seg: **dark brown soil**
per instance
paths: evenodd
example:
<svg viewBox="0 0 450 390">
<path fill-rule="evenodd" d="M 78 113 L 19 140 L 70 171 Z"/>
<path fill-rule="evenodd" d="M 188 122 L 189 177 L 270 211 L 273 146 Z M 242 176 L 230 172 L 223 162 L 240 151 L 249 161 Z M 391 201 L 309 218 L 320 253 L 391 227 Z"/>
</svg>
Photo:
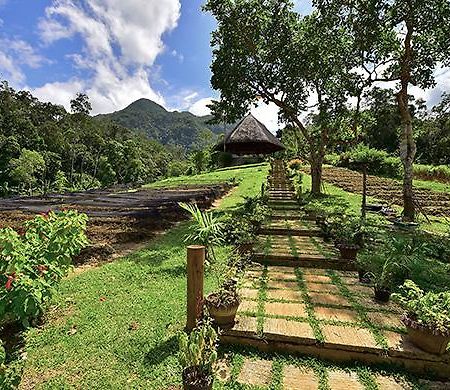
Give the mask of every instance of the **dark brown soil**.
<svg viewBox="0 0 450 390">
<path fill-rule="evenodd" d="M 139 190 L 131 192 L 122 192 L 102 190 L 67 194 L 54 194 L 43 197 L 21 197 L 2 199 L 0 206 L 0 228 L 7 227 L 19 228 L 25 220 L 31 219 L 37 214 L 51 210 L 76 209 L 87 214 L 89 218 L 87 234 L 90 241 L 90 246 L 84 250 L 74 261 L 76 265 L 93 264 L 113 259 L 141 246 L 157 234 L 169 228 L 175 223 L 187 218 L 187 214 L 178 206 L 178 202 L 195 202 L 203 209 L 207 209 L 231 188 L 227 185 L 212 185 L 210 186 L 193 186 L 170 189 L 148 190 Z"/>
</svg>

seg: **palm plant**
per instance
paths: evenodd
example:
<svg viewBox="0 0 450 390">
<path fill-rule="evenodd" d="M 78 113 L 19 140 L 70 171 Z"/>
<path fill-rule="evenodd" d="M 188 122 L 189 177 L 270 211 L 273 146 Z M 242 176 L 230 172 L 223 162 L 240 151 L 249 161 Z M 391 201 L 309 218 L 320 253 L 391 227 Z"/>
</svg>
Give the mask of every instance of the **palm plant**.
<svg viewBox="0 0 450 390">
<path fill-rule="evenodd" d="M 216 261 L 216 257 L 214 251 L 214 246 L 224 244 L 224 224 L 219 217 L 216 216 L 213 212 L 201 211 L 196 204 L 179 203 L 179 206 L 191 215 L 194 223 L 189 228 L 189 232 L 185 237 L 184 242 L 190 242 L 205 246 L 207 249 L 207 263 L 209 264 L 211 260 Z"/>
</svg>

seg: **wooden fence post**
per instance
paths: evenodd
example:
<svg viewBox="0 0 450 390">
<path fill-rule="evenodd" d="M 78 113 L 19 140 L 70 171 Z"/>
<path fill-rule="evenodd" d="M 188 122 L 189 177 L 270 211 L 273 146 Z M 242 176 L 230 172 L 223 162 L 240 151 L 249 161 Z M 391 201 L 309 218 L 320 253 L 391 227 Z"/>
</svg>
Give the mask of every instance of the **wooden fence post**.
<svg viewBox="0 0 450 390">
<path fill-rule="evenodd" d="M 186 329 L 188 332 L 192 331 L 195 327 L 202 314 L 203 293 L 204 273 L 204 265 L 206 253 L 205 246 L 193 245 L 187 247 L 187 318 Z"/>
<path fill-rule="evenodd" d="M 362 201 L 361 212 L 361 216 L 364 222 L 366 220 L 366 216 L 367 196 L 367 166 L 365 163 L 363 166 L 363 188 Z"/>
</svg>

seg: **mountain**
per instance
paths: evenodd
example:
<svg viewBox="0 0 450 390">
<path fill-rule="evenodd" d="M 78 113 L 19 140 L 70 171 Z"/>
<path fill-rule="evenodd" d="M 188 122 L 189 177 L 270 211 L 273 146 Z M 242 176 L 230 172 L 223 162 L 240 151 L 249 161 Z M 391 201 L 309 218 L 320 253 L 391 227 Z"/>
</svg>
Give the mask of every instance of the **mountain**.
<svg viewBox="0 0 450 390">
<path fill-rule="evenodd" d="M 122 110 L 107 114 L 102 114 L 95 117 L 101 120 L 108 120 L 128 128 L 142 131 L 150 137 L 166 145 L 171 144 L 181 145 L 188 149 L 192 149 L 199 145 L 205 145 L 205 142 L 210 141 L 210 143 L 216 142 L 219 135 L 224 133 L 224 125 L 212 125 L 205 123 L 213 117 L 207 116 L 198 117 L 189 112 L 170 112 L 160 105 L 148 99 L 139 99 Z"/>
</svg>

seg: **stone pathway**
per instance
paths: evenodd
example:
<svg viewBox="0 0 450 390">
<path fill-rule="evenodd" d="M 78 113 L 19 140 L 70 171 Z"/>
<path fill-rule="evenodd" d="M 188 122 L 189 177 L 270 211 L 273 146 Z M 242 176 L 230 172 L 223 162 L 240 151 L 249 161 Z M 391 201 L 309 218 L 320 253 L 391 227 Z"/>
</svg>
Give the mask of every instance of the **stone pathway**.
<svg viewBox="0 0 450 390">
<path fill-rule="evenodd" d="M 366 390 L 377 388 L 381 390 L 400 390 L 415 389 L 418 387 L 406 378 L 401 376 L 396 376 L 378 373 L 367 372 L 363 370 L 344 370 L 337 367 L 332 367 L 296 364 L 288 362 L 282 362 L 260 359 L 254 359 L 246 358 L 241 365 L 237 378 L 237 382 L 243 385 L 261 388 L 279 388 L 287 390 L 315 390 L 319 389 L 342 390 Z M 421 389 L 431 388 L 422 381 Z M 435 383 L 436 387 L 440 385 L 445 386 L 443 383 Z"/>
<path fill-rule="evenodd" d="M 306 220 L 295 200 L 292 186 L 284 173 L 285 169 L 282 163 L 277 162 L 273 165 L 272 176 L 269 180 L 269 204 L 272 209 L 272 216 L 262 229 L 254 258 L 256 265 L 246 271 L 240 291 L 243 300 L 238 312 L 237 322 L 234 328 L 222 335 L 222 342 L 256 347 L 267 352 L 279 351 L 297 353 L 337 361 L 359 361 L 370 364 L 396 364 L 417 372 L 432 371 L 440 375 L 450 375 L 450 357 L 446 355 L 442 357 L 428 354 L 409 344 L 404 338 L 406 330 L 400 321 L 401 311 L 394 303 L 380 304 L 374 301 L 372 287 L 359 282 L 357 274 L 352 263 L 341 259 L 334 246 L 324 241 L 314 222 Z M 304 388 L 317 388 L 316 374 L 304 373 L 292 367 L 286 369 L 284 383 L 292 384 L 300 377 L 298 384 L 305 380 Z M 338 372 L 332 372 L 325 377 L 331 389 L 341 389 L 339 383 L 347 383 L 346 388 L 364 388 L 357 376 L 344 377 Z M 266 369 L 261 371 L 271 374 L 271 370 L 261 363 Z M 262 380 L 264 373 L 257 377 Z M 387 389 L 400 387 L 382 387 Z"/>
</svg>

